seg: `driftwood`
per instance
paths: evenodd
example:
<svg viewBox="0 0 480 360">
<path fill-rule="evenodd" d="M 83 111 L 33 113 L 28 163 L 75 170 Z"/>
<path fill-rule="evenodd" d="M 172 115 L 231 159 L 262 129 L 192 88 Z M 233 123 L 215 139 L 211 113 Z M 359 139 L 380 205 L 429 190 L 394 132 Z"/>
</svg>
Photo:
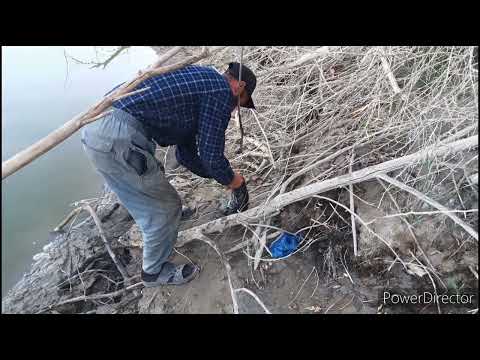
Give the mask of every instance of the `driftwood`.
<svg viewBox="0 0 480 360">
<path fill-rule="evenodd" d="M 105 115 L 105 111 L 111 106 L 113 102 L 119 98 L 127 96 L 132 93 L 132 90 L 142 82 L 152 76 L 165 73 L 176 70 L 188 65 L 196 62 L 210 55 L 206 46 L 200 54 L 186 59 L 178 63 L 162 67 L 158 67 L 180 51 L 182 47 L 175 47 L 169 51 L 147 70 L 141 73 L 134 79 L 121 86 L 111 94 L 101 100 L 89 109 L 67 122 L 62 126 L 27 148 L 2 163 L 2 180 L 17 171 L 45 153 L 65 140 L 85 125 L 100 118 Z"/>
<path fill-rule="evenodd" d="M 237 224 L 241 221 L 248 222 L 260 218 L 266 218 L 286 206 L 299 201 L 307 199 L 313 195 L 324 192 L 343 186 L 361 182 L 375 178 L 380 174 L 392 171 L 414 163 L 428 157 L 441 156 L 451 152 L 459 152 L 478 145 L 478 136 L 474 136 L 461 140 L 449 144 L 433 145 L 415 153 L 356 171 L 345 175 L 323 181 L 294 190 L 276 197 L 269 203 L 264 206 L 260 206 L 244 212 L 227 216 L 184 231 L 179 233 L 176 247 L 180 247 L 204 234 L 220 232 L 227 228 Z"/>
<path fill-rule="evenodd" d="M 237 225 L 242 222 L 248 223 L 262 218 L 266 220 L 283 208 L 293 203 L 310 198 L 314 195 L 340 187 L 373 179 L 377 177 L 381 174 L 387 173 L 415 163 L 424 160 L 425 158 L 438 157 L 451 153 L 460 152 L 478 145 L 478 136 L 474 136 L 451 143 L 438 145 L 433 145 L 415 153 L 372 166 L 344 175 L 316 183 L 279 195 L 266 204 L 253 208 L 242 213 L 232 214 L 180 232 L 175 247 L 181 247 L 193 240 L 202 239 L 205 235 L 223 231 L 227 228 Z M 135 224 L 129 232 L 129 241 L 141 244 L 141 233 Z"/>
</svg>

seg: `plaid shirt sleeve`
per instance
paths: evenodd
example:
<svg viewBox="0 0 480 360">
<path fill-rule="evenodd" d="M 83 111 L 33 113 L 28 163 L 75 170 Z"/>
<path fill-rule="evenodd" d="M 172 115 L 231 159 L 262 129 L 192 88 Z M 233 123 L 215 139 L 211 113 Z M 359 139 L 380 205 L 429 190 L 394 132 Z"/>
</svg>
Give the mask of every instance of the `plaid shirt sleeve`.
<svg viewBox="0 0 480 360">
<path fill-rule="evenodd" d="M 176 157 L 179 163 L 197 175 L 204 178 L 209 178 L 211 177 L 204 168 L 202 163 L 197 153 L 197 148 L 196 144 L 184 144 L 176 146 Z"/>
<path fill-rule="evenodd" d="M 225 131 L 228 125 L 230 119 L 231 109 L 231 98 L 221 93 L 208 94 L 202 101 L 198 120 L 198 144 L 199 154 L 203 167 L 209 175 L 222 185 L 229 185 L 233 179 L 234 175 L 229 162 L 224 156 L 225 142 Z"/>
</svg>

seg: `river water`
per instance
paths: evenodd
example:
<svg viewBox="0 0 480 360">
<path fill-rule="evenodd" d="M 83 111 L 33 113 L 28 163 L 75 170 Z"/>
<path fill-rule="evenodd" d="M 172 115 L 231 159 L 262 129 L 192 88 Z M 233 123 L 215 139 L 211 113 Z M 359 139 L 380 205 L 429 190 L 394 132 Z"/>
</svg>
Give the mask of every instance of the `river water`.
<svg viewBox="0 0 480 360">
<path fill-rule="evenodd" d="M 2 46 L 2 162 L 35 142 L 93 104 L 114 86 L 133 77 L 139 69 L 143 69 L 155 60 L 156 54 L 149 47 L 133 47 L 110 63 L 105 69 L 99 68 L 92 69 L 91 65 L 79 64 L 68 58 L 66 54 L 84 62 L 107 59 L 114 47 L 32 47 Z M 97 196 L 102 183 L 85 156 L 77 133 L 21 170 L 2 181 L 2 296 L 29 270 L 33 255 L 39 252 L 48 241 L 48 234 L 66 215 L 72 209 L 71 204 L 76 201 Z"/>
</svg>

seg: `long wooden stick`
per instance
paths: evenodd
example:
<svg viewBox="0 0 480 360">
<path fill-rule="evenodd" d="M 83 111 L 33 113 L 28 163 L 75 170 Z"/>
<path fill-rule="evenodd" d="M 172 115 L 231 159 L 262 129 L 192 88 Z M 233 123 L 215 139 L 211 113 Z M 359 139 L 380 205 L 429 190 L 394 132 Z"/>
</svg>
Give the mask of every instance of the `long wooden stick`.
<svg viewBox="0 0 480 360">
<path fill-rule="evenodd" d="M 433 145 L 426 148 L 415 153 L 372 166 L 341 176 L 316 183 L 279 195 L 266 204 L 251 209 L 241 213 L 229 215 L 183 231 L 178 234 L 178 238 L 175 246 L 179 247 L 183 246 L 187 243 L 200 238 L 206 234 L 224 231 L 227 228 L 237 225 L 242 222 L 250 222 L 258 220 L 260 218 L 267 219 L 282 208 L 293 203 L 310 198 L 314 195 L 340 187 L 373 179 L 379 175 L 385 173 L 407 166 L 431 157 L 444 155 L 463 151 L 478 146 L 478 138 L 476 135 L 471 137 L 447 144 Z M 133 241 L 140 241 L 139 237 L 141 233 L 135 224 L 129 232 L 129 235 Z"/>
<path fill-rule="evenodd" d="M 89 212 L 93 219 L 98 229 L 100 237 L 104 243 L 107 250 L 112 260 L 123 277 L 124 281 L 128 282 L 129 276 L 124 266 L 120 262 L 111 248 L 106 237 L 102 227 L 101 222 L 96 213 L 90 205 L 86 203 L 82 203 L 82 208 Z"/>
<path fill-rule="evenodd" d="M 354 252 L 354 256 L 358 256 L 357 246 L 357 242 L 355 216 L 353 215 L 355 212 L 354 202 L 353 189 L 353 184 L 349 184 L 349 191 L 351 218 L 352 230 L 353 244 Z M 352 167 L 354 159 L 354 152 L 352 148 L 352 153 L 350 162 L 349 167 L 349 172 L 351 175 L 352 171 Z"/>
<path fill-rule="evenodd" d="M 176 47 L 168 52 L 151 67 L 127 83 L 121 86 L 111 94 L 98 102 L 88 110 L 78 115 L 48 135 L 22 151 L 2 163 L 2 180 L 9 176 L 28 164 L 65 140 L 86 124 L 101 117 L 100 115 L 104 112 L 111 106 L 115 99 L 132 92 L 140 83 L 152 76 L 173 71 L 194 63 L 209 55 L 209 51 L 206 47 L 199 55 L 193 56 L 181 62 L 163 67 L 158 67 L 163 63 L 181 50 L 181 47 Z"/>
<path fill-rule="evenodd" d="M 338 187 L 361 182 L 372 179 L 381 173 L 387 173 L 423 160 L 432 157 L 445 155 L 449 153 L 454 153 L 478 146 L 478 136 L 476 135 L 454 142 L 440 145 L 436 144 L 432 145 L 412 154 L 388 161 L 356 171 L 351 174 L 344 175 L 307 186 L 284 194 L 274 199 L 270 205 L 275 210 L 279 210 L 278 206 L 285 206 L 295 202 L 307 199 L 315 194 L 337 188 Z"/>
<path fill-rule="evenodd" d="M 390 183 L 396 186 L 401 189 L 406 191 L 414 195 L 420 199 L 441 211 L 447 216 L 460 226 L 471 236 L 478 241 L 478 233 L 471 227 L 459 218 L 452 213 L 451 213 L 449 209 L 415 189 L 403 183 L 384 174 L 379 174 L 377 177 Z"/>
<path fill-rule="evenodd" d="M 76 208 L 69 213 L 66 218 L 61 221 L 60 224 L 55 227 L 53 231 L 56 232 L 57 232 L 61 231 L 64 226 L 76 215 L 83 209 L 81 207 L 77 207 L 79 208 Z"/>
</svg>

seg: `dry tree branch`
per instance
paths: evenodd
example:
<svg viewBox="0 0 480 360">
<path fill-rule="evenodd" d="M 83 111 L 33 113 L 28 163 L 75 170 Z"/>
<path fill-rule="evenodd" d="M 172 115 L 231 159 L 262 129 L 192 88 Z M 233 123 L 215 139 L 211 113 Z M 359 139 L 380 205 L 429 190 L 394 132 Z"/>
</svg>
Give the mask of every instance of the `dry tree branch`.
<svg viewBox="0 0 480 360">
<path fill-rule="evenodd" d="M 256 300 L 257 302 L 263 309 L 267 314 L 271 314 L 271 313 L 261 300 L 259 299 L 257 295 L 250 290 L 246 288 L 240 288 L 233 290 L 236 292 L 242 292 L 242 291 L 248 294 Z"/>
<path fill-rule="evenodd" d="M 99 294 L 90 295 L 86 296 L 80 296 L 63 301 L 49 306 L 36 313 L 41 313 L 62 305 L 78 302 L 81 301 L 96 300 L 115 297 L 124 294 L 126 291 L 133 290 L 142 286 L 143 286 L 143 282 L 139 282 L 111 293 Z"/>
<path fill-rule="evenodd" d="M 402 94 L 397 82 L 388 62 L 383 54 L 380 57 L 382 65 L 383 68 L 392 88 L 395 94 L 401 94 L 402 100 L 406 100 L 405 96 Z"/>
<path fill-rule="evenodd" d="M 122 52 L 127 49 L 131 47 L 129 46 L 120 46 L 108 59 L 103 62 L 98 63 L 94 64 L 91 68 L 97 68 L 103 66 L 104 70 L 108 64 Z"/>
<path fill-rule="evenodd" d="M 62 230 L 70 221 L 70 220 L 82 210 L 82 207 L 77 207 L 68 214 L 53 230 L 54 232 L 58 232 Z"/>
<path fill-rule="evenodd" d="M 431 281 L 432 285 L 434 289 L 435 295 L 438 296 L 436 285 L 427 268 L 412 252 L 410 249 L 408 250 L 410 254 L 417 262 L 423 269 L 427 274 Z M 436 303 L 438 313 L 441 314 L 441 310 L 438 300 Z"/>
<path fill-rule="evenodd" d="M 358 256 L 357 249 L 357 237 L 356 230 L 355 219 L 354 215 L 351 215 L 351 222 L 352 232 L 353 242 L 354 252 L 354 256 Z M 349 184 L 350 204 L 350 208 L 351 214 L 355 213 L 354 201 L 353 196 L 353 184 Z M 354 152 L 352 148 L 352 153 L 349 168 L 349 172 L 351 176 L 352 170 L 352 166 L 354 159 Z"/>
<path fill-rule="evenodd" d="M 412 226 L 405 218 L 401 217 L 401 220 L 405 223 L 410 234 L 414 240 L 416 245 L 429 265 L 432 271 L 432 272 L 437 278 L 445 289 L 447 288 L 445 284 L 439 276 L 433 265 L 425 252 L 418 241 L 416 236 L 412 229 Z M 377 178 L 377 180 L 385 190 L 398 211 L 401 211 L 400 207 L 395 199 L 390 192 L 387 187 L 380 178 Z M 393 266 L 393 262 L 392 265 L 390 266 Z"/>
<path fill-rule="evenodd" d="M 99 231 L 100 236 L 105 245 L 106 248 L 112 260 L 125 281 L 129 278 L 129 276 L 124 267 L 120 262 L 111 248 L 109 243 L 105 236 L 100 220 L 95 212 L 91 206 L 87 203 L 82 203 L 82 208 L 89 212 L 93 219 Z"/>
<path fill-rule="evenodd" d="M 478 241 L 478 233 L 471 227 L 459 218 L 457 216 L 453 215 L 451 211 L 447 208 L 436 201 L 428 197 L 417 190 L 407 185 L 384 174 L 379 174 L 377 177 L 390 183 L 414 195 L 425 202 L 436 208 L 447 216 L 452 220 L 458 225 L 462 227 L 468 234 Z"/>
<path fill-rule="evenodd" d="M 334 200 L 327 197 L 316 195 L 313 196 L 322 199 L 327 200 L 336 204 L 352 214 L 366 229 L 386 245 L 390 250 L 402 264 L 405 268 L 405 264 L 397 253 L 386 240 L 379 235 L 370 228 L 367 223 L 362 220 L 358 215 L 353 212 L 349 212 L 351 211 L 347 207 L 340 203 Z"/>
<path fill-rule="evenodd" d="M 252 113 L 257 123 L 260 128 L 265 139 L 272 166 L 275 168 L 275 161 L 273 156 L 268 138 L 258 118 L 258 117 L 253 109 L 251 109 L 251 113 Z"/>
<path fill-rule="evenodd" d="M 457 153 L 469 149 L 478 145 L 478 136 L 474 136 L 448 144 L 435 145 L 425 148 L 415 153 L 391 160 L 344 175 L 319 182 L 285 193 L 276 197 L 267 203 L 248 210 L 244 212 L 226 216 L 180 232 L 177 239 L 176 247 L 180 247 L 200 237 L 205 235 L 223 231 L 228 228 L 243 222 L 250 223 L 259 219 L 266 220 L 271 217 L 284 207 L 296 202 L 307 199 L 317 194 L 351 184 L 358 183 L 376 178 L 378 176 L 435 156 L 437 157 L 451 153 Z M 141 240 L 136 238 L 141 234 L 136 225 L 131 228 L 132 237 L 136 241 Z"/>
<path fill-rule="evenodd" d="M 305 285 L 312 274 L 316 269 L 316 267 L 314 266 L 309 274 L 304 281 L 300 287 L 298 291 L 294 297 L 287 305 L 288 306 L 294 302 L 297 298 L 304 286 Z"/>
<path fill-rule="evenodd" d="M 111 106 L 115 99 L 130 92 L 143 81 L 152 76 L 173 71 L 198 61 L 206 57 L 211 53 L 206 49 L 201 53 L 178 63 L 160 68 L 159 66 L 175 52 L 179 52 L 179 49 L 173 49 L 154 64 L 155 66 L 148 69 L 132 80 L 124 84 L 111 94 L 98 102 L 88 110 L 78 115 L 48 135 L 27 148 L 21 151 L 6 161 L 2 162 L 2 180 L 20 169 L 62 142 L 85 125 L 95 119 L 107 109 Z"/>
<path fill-rule="evenodd" d="M 207 244 L 214 249 L 219 256 L 221 261 L 224 266 L 226 270 L 232 301 L 234 313 L 237 314 L 239 313 L 238 302 L 232 282 L 231 273 L 231 265 L 227 260 L 224 255 L 218 248 L 214 242 L 205 235 L 200 233 L 197 239 Z"/>
</svg>

